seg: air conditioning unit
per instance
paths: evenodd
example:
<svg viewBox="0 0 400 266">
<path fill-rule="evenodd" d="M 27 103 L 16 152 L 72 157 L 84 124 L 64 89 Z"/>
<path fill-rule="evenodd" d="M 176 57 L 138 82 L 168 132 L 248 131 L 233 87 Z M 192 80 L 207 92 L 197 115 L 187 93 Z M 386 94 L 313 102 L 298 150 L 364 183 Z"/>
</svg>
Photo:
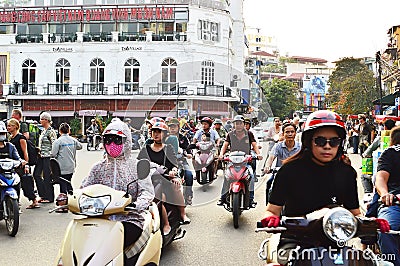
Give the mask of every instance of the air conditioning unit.
<svg viewBox="0 0 400 266">
<path fill-rule="evenodd" d="M 13 100 L 13 107 L 22 107 L 22 100 Z"/>
<path fill-rule="evenodd" d="M 179 101 L 178 106 L 179 109 L 187 109 L 187 105 L 185 101 Z"/>
</svg>

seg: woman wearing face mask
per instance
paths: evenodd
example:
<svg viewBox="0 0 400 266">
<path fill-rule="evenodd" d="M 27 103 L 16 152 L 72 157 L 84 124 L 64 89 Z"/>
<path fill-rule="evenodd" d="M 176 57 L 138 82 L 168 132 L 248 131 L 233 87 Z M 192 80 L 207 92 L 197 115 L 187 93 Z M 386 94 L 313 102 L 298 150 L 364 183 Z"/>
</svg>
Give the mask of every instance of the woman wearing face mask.
<svg viewBox="0 0 400 266">
<path fill-rule="evenodd" d="M 84 187 L 95 184 L 102 184 L 121 191 L 126 191 L 128 183 L 129 185 L 129 192 L 137 208 L 128 215 L 113 215 L 111 219 L 122 221 L 124 228 L 124 248 L 128 247 L 136 241 L 140 236 L 142 232 L 144 219 L 141 213 L 148 208 L 154 198 L 154 189 L 150 177 L 140 180 L 137 179 L 136 160 L 131 157 L 131 152 L 132 140 L 130 131 L 127 125 L 117 118 L 114 118 L 111 122 L 105 129 L 103 133 L 103 142 L 106 153 L 106 157 L 92 167 L 88 177 L 83 180 L 81 187 Z"/>
<path fill-rule="evenodd" d="M 162 122 L 155 122 L 151 129 L 151 137 L 153 138 L 154 142 L 145 146 L 140 152 L 137 158 L 141 159 L 145 158 L 159 165 L 164 166 L 168 169 L 166 173 L 168 173 L 168 180 L 162 177 L 161 177 L 163 189 L 163 201 L 173 203 L 171 204 L 177 205 L 180 211 L 182 222 L 187 224 L 191 222 L 187 216 L 185 210 L 184 198 L 181 190 L 182 180 L 177 175 L 177 158 L 172 146 L 164 143 L 167 136 L 168 126 Z M 161 217 L 162 216 L 164 226 L 163 231 L 164 235 L 168 234 L 171 229 L 164 205 L 162 211 Z"/>
<path fill-rule="evenodd" d="M 357 173 L 343 158 L 343 145 L 346 135 L 344 124 L 340 116 L 333 112 L 325 110 L 313 112 L 307 119 L 302 137 L 302 147 L 299 152 L 286 160 L 276 175 L 266 212 L 266 216 L 261 222 L 264 227 L 277 227 L 280 222 L 280 215 L 284 207 L 284 216 L 302 216 L 332 204 L 340 205 L 347 209 L 355 216 L 361 216 L 359 206 L 356 177 Z M 286 250 L 288 255 L 290 250 L 302 244 L 282 233 L 280 242 L 277 250 Z M 281 259 L 286 257 L 283 252 L 277 262 L 285 265 L 287 261 Z M 381 230 L 387 230 L 387 222 L 381 219 Z"/>
</svg>

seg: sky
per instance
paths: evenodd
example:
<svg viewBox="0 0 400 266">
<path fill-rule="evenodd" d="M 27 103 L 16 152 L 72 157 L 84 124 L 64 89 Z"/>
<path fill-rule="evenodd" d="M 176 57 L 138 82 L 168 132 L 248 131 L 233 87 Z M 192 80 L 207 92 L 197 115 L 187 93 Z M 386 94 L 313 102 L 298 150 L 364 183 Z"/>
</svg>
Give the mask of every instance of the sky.
<svg viewBox="0 0 400 266">
<path fill-rule="evenodd" d="M 260 28 L 265 35 L 276 37 L 278 48 L 281 55 L 312 57 L 325 59 L 332 62 L 344 57 L 375 57 L 376 52 L 386 49 L 389 39 L 387 33 L 392 26 L 400 25 L 400 0 L 394 0 L 315 0 L 244 0 L 244 16 L 246 26 Z"/>
</svg>

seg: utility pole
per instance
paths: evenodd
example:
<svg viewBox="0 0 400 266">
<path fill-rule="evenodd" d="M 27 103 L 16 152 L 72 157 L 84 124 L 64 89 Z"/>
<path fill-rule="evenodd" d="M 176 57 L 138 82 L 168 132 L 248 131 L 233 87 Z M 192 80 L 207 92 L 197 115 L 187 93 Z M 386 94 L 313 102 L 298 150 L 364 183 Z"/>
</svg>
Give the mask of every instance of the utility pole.
<svg viewBox="0 0 400 266">
<path fill-rule="evenodd" d="M 382 108 L 382 99 L 383 95 L 382 91 L 381 76 L 382 72 L 381 65 L 381 55 L 379 50 L 376 54 L 376 63 L 378 75 L 377 76 L 377 83 L 379 91 L 380 96 L 379 105 L 379 114 L 383 114 Z"/>
</svg>

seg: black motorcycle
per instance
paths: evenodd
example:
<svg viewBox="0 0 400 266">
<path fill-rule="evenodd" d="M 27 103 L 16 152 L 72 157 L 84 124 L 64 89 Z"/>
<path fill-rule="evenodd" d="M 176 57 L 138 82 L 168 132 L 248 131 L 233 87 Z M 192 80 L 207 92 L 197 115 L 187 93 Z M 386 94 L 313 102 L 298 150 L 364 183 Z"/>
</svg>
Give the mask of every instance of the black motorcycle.
<svg viewBox="0 0 400 266">
<path fill-rule="evenodd" d="M 90 151 L 91 151 L 93 147 L 96 150 L 100 149 L 99 148 L 100 142 L 101 144 L 101 139 L 102 139 L 100 134 L 88 134 L 87 136 L 88 140 L 87 145 L 87 150 Z"/>
</svg>

